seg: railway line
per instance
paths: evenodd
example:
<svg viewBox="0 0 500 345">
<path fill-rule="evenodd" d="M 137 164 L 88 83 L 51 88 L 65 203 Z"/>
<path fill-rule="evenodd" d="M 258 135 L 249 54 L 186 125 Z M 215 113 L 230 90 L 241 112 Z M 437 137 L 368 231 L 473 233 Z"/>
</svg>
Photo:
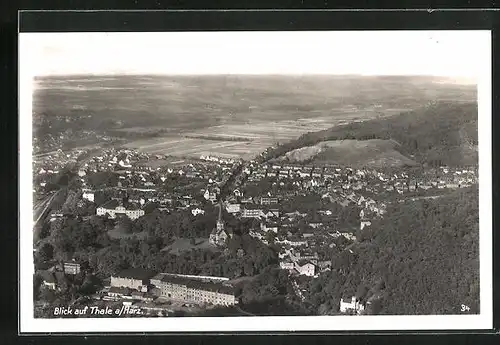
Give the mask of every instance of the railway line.
<svg viewBox="0 0 500 345">
<path fill-rule="evenodd" d="M 39 222 L 47 212 L 52 204 L 52 202 L 56 196 L 58 196 L 61 191 L 57 191 L 52 194 L 43 200 L 34 205 L 33 210 L 33 215 L 34 225 L 38 224 Z"/>
</svg>

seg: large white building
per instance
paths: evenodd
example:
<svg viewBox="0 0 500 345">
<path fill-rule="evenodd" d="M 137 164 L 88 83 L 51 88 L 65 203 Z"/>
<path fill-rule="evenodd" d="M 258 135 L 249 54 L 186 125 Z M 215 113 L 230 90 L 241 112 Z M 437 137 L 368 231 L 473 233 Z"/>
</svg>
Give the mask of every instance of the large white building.
<svg viewBox="0 0 500 345">
<path fill-rule="evenodd" d="M 244 210 L 243 208 L 242 217 L 245 218 L 259 218 L 264 216 L 264 214 L 262 210 L 257 208 L 245 208 Z"/>
<path fill-rule="evenodd" d="M 200 304 L 227 305 L 233 305 L 238 303 L 237 299 L 235 296 L 233 287 L 219 281 L 211 281 L 196 279 L 191 279 L 187 277 L 159 274 L 151 279 L 151 284 L 160 290 L 160 297 L 167 299 Z"/>
<path fill-rule="evenodd" d="M 125 215 L 131 219 L 134 220 L 144 215 L 145 211 L 139 208 L 134 207 L 127 209 L 114 200 L 113 200 L 96 209 L 96 214 L 99 216 L 103 216 L 107 215 L 111 218 L 116 218 L 117 215 Z"/>
<path fill-rule="evenodd" d="M 119 273 L 111 276 L 111 280 L 110 283 L 111 287 L 124 288 L 128 288 L 140 291 L 146 291 L 149 284 L 149 280 L 154 276 L 154 273 L 149 271 L 138 268 L 130 268 Z"/>
</svg>

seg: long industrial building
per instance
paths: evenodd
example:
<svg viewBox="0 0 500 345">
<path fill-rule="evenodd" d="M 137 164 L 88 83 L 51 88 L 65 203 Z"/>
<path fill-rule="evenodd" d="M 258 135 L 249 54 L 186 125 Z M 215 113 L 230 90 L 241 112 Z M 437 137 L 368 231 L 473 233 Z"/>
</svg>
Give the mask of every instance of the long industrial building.
<svg viewBox="0 0 500 345">
<path fill-rule="evenodd" d="M 199 304 L 205 303 L 219 305 L 233 305 L 238 303 L 234 293 L 234 288 L 219 281 L 211 281 L 195 279 L 165 274 L 161 273 L 150 279 L 151 284 L 160 290 L 160 296 L 169 299 L 194 303 Z"/>
</svg>

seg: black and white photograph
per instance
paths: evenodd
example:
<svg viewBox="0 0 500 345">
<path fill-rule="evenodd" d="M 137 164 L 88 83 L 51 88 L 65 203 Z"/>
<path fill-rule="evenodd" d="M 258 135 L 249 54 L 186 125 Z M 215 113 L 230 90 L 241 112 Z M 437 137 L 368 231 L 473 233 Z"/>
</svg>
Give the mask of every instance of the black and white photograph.
<svg viewBox="0 0 500 345">
<path fill-rule="evenodd" d="M 174 332 L 486 329 L 492 327 L 491 64 L 490 31 L 454 31 L 149 32 L 19 33 L 20 109 L 20 274 L 21 332 Z"/>
</svg>

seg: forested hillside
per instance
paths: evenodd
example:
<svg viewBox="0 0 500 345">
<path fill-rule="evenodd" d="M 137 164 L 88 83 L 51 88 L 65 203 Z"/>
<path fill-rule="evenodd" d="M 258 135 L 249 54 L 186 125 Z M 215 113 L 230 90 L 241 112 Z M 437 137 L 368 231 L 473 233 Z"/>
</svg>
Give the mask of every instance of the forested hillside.
<svg viewBox="0 0 500 345">
<path fill-rule="evenodd" d="M 379 139 L 394 140 L 397 145 L 396 150 L 424 165 L 437 166 L 443 165 L 454 166 L 470 165 L 477 164 L 477 146 L 478 142 L 477 121 L 477 103 L 463 103 L 439 102 L 430 104 L 419 109 L 387 118 L 372 120 L 334 127 L 323 131 L 307 133 L 296 140 L 279 146 L 269 151 L 265 159 L 277 158 L 295 149 L 307 146 L 311 146 L 323 141 L 352 139 L 359 140 Z"/>
<path fill-rule="evenodd" d="M 376 221 L 359 235 L 357 243 L 349 250 L 344 251 L 335 262 L 331 272 L 322 275 L 311 283 L 308 300 L 313 308 L 324 314 L 335 314 L 338 310 L 340 295 L 348 298 L 355 295 L 364 300 L 372 302 L 367 312 L 371 314 L 460 314 L 462 304 L 470 307 L 469 313 L 479 313 L 479 233 L 478 190 L 476 186 L 433 200 L 423 200 L 394 205 L 383 219 Z"/>
</svg>

